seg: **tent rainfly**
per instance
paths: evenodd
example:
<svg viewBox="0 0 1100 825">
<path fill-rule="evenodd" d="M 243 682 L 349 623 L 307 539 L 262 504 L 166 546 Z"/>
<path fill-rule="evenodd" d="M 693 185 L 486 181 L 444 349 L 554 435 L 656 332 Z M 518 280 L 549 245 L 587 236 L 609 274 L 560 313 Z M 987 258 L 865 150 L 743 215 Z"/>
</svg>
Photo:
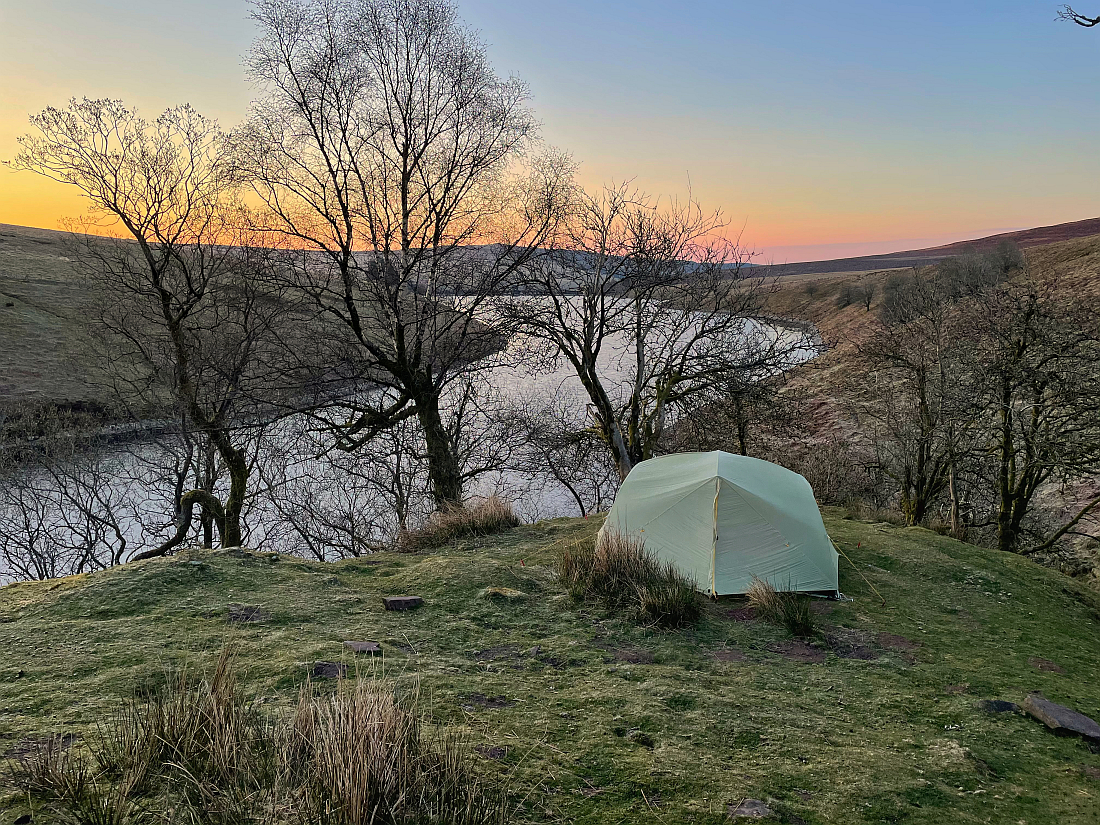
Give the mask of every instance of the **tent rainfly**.
<svg viewBox="0 0 1100 825">
<path fill-rule="evenodd" d="M 838 589 L 838 556 L 832 546 L 809 483 L 800 475 L 770 462 L 719 451 L 703 453 L 674 454 L 637 463 L 623 483 L 601 531 L 613 530 L 642 539 L 648 551 L 695 579 L 698 589 L 714 596 L 746 593 L 754 577 L 767 581 L 780 590 L 836 593 Z"/>
</svg>

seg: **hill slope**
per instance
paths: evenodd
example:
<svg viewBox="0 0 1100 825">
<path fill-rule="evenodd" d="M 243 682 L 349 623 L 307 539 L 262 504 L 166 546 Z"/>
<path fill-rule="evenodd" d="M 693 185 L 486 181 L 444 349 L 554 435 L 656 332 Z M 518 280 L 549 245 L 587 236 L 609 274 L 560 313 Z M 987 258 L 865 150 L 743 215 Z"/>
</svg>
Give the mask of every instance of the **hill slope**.
<svg viewBox="0 0 1100 825">
<path fill-rule="evenodd" d="M 841 273 L 852 273 L 930 265 L 952 256 L 993 250 L 1001 243 L 1008 242 L 1025 249 L 1033 247 L 1100 235 L 1100 217 L 1084 220 L 993 235 L 934 247 L 877 255 L 819 261 L 763 265 L 757 268 L 767 275 L 795 275 Z"/>
<path fill-rule="evenodd" d="M 747 620 L 736 601 L 709 603 L 701 626 L 680 632 L 652 632 L 568 599 L 551 571 L 557 543 L 595 532 L 596 521 L 560 520 L 517 529 L 493 538 L 419 555 L 382 555 L 327 565 L 258 553 L 197 551 L 63 580 L 0 588 L 0 750 L 17 755 L 29 737 L 86 733 L 124 697 L 161 682 L 166 665 L 208 666 L 227 640 L 240 649 L 246 689 L 282 708 L 293 700 L 309 663 L 342 658 L 342 639 L 380 640 L 387 677 L 420 679 L 436 719 L 464 726 L 484 756 L 484 770 L 507 772 L 534 821 L 661 823 L 724 821 L 727 806 L 747 797 L 768 799 L 785 822 L 1094 823 L 1100 794 L 1100 756 L 1079 740 L 1059 738 L 1023 715 L 980 710 L 981 699 L 1020 701 L 1033 689 L 1094 717 L 1100 716 L 1100 603 L 1091 591 L 1021 558 L 971 547 L 926 531 L 855 522 L 827 512 L 827 527 L 888 602 L 884 608 L 843 559 L 840 584 L 852 602 L 821 604 L 824 635 L 805 648 L 759 620 Z M 427 602 L 418 612 L 386 613 L 382 595 L 417 593 Z M 269 612 L 261 623 L 230 624 L 226 612 L 236 602 Z M 485 586 L 506 586 L 528 594 L 519 602 L 498 604 L 477 597 Z M 8 825 L 26 809 L 10 795 L 0 825 Z"/>
</svg>

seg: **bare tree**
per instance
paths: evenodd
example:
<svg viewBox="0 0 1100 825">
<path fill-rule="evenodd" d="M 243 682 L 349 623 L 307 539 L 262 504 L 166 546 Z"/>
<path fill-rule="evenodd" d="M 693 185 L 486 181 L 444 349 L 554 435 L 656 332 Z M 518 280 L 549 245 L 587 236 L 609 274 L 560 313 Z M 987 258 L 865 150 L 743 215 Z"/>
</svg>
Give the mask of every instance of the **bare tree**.
<svg viewBox="0 0 1100 825">
<path fill-rule="evenodd" d="M 988 412 L 985 449 L 993 459 L 989 481 L 995 497 L 995 520 L 998 549 L 1019 552 L 1038 491 L 1049 482 L 1095 477 L 1100 473 L 1100 315 L 1094 306 L 1066 297 L 1066 289 L 1053 277 L 1043 278 L 1029 272 L 975 296 L 966 323 L 973 331 L 973 360 L 977 366 L 975 388 Z M 1042 537 L 1028 552 L 1046 549 L 1069 532 L 1100 502 L 1096 496 L 1052 534 Z"/>
<path fill-rule="evenodd" d="M 744 276 L 744 253 L 719 235 L 724 226 L 720 215 L 704 213 L 695 201 L 663 203 L 623 184 L 583 198 L 556 250 L 529 262 L 525 284 L 528 294 L 509 301 L 506 311 L 534 341 L 544 344 L 543 358 L 569 363 L 588 397 L 591 426 L 611 452 L 621 479 L 639 462 L 656 454 L 667 427 L 680 413 L 695 406 L 714 384 L 735 377 L 760 379 L 789 366 L 798 349 L 810 345 L 801 333 L 785 334 L 762 315 L 763 282 Z"/>
<path fill-rule="evenodd" d="M 964 395 L 958 393 L 964 360 L 962 351 L 956 345 L 961 335 L 951 311 L 951 295 L 945 294 L 938 269 L 891 281 L 883 309 L 883 321 L 875 324 L 870 338 L 857 346 L 860 368 L 850 376 L 849 398 L 852 412 L 868 433 L 881 471 L 898 485 L 905 521 L 912 526 L 926 521 L 935 502 L 951 485 L 961 447 L 961 420 L 965 417 L 957 403 Z M 953 522 L 958 510 L 952 507 Z"/>
<path fill-rule="evenodd" d="M 425 483 L 421 447 L 415 422 L 407 421 L 385 431 L 353 454 L 335 449 L 331 431 L 316 426 L 307 416 L 296 416 L 280 421 L 278 435 L 267 442 L 260 464 L 260 474 L 263 480 L 261 527 L 265 535 L 263 546 L 287 553 L 308 555 L 322 561 L 359 556 L 391 547 L 400 533 L 419 524 L 432 512 L 430 492 Z"/>
<path fill-rule="evenodd" d="M 119 472 L 118 459 L 110 454 L 105 438 L 95 431 L 88 432 L 74 427 L 74 418 L 57 409 L 44 408 L 30 413 L 35 422 L 33 439 L 9 439 L 0 450 L 0 558 L 4 575 L 25 579 L 42 579 L 105 568 L 125 561 L 131 535 L 137 530 L 138 517 L 133 507 L 132 480 Z"/>
<path fill-rule="evenodd" d="M 543 479 L 564 490 L 582 517 L 601 510 L 612 497 L 619 481 L 617 469 L 599 435 L 586 426 L 583 403 L 578 405 L 573 397 L 557 394 L 547 397 L 521 399 L 509 411 L 515 426 L 517 447 L 508 464 L 510 470 L 528 480 Z"/>
<path fill-rule="evenodd" d="M 462 500 L 463 481 L 462 452 L 446 419 L 444 398 L 451 385 L 470 374 L 479 358 L 502 345 L 502 332 L 485 309 L 518 269 L 551 237 L 570 190 L 571 162 L 561 157 L 533 158 L 537 125 L 527 106 L 528 88 L 516 78 L 502 79 L 490 67 L 484 44 L 462 24 L 450 0 L 255 0 L 252 13 L 262 32 L 248 56 L 248 70 L 265 91 L 236 140 L 236 160 L 268 210 L 268 227 L 305 251 L 294 258 L 293 285 L 329 320 L 318 356 L 337 386 L 373 384 L 378 392 L 340 395 L 340 447 L 352 452 L 403 420 L 419 422 L 433 495 L 438 506 Z"/>
<path fill-rule="evenodd" d="M 1063 20 L 1070 21 L 1084 27 L 1092 27 L 1100 25 L 1100 15 L 1092 17 L 1076 12 L 1070 5 L 1065 5 L 1058 12 L 1058 17 Z"/>
<path fill-rule="evenodd" d="M 709 391 L 701 393 L 694 408 L 686 410 L 676 429 L 674 449 L 705 450 L 720 450 L 765 458 L 772 456 L 776 442 L 787 442 L 805 437 L 807 411 L 803 394 L 790 388 L 787 373 L 780 373 L 762 378 L 754 375 L 735 374 L 714 383 Z"/>
<path fill-rule="evenodd" d="M 121 229 L 121 238 L 82 237 L 78 266 L 106 299 L 95 321 L 110 338 L 114 374 L 134 398 L 174 410 L 213 450 L 228 476 L 228 489 L 222 497 L 209 484 L 193 487 L 179 495 L 175 534 L 162 544 L 134 557 L 163 554 L 185 540 L 196 504 L 216 527 L 223 547 L 242 543 L 241 515 L 248 496 L 250 461 L 236 430 L 244 420 L 243 404 L 254 397 L 257 383 L 269 384 L 264 355 L 279 320 L 288 311 L 285 299 L 255 274 L 269 263 L 270 252 L 243 232 L 232 167 L 226 163 L 226 138 L 217 125 L 186 106 L 169 110 L 150 123 L 116 100 L 72 100 L 66 109 L 49 108 L 31 119 L 39 134 L 21 138 L 22 149 L 12 165 L 73 185 L 87 197 L 99 228 Z"/>
</svg>

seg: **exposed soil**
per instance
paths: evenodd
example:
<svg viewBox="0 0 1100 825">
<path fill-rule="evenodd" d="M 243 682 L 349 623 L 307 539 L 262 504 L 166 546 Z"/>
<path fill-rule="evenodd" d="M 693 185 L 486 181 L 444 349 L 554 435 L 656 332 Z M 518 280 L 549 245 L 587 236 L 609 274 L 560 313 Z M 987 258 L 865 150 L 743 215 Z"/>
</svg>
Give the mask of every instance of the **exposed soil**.
<svg viewBox="0 0 1100 825">
<path fill-rule="evenodd" d="M 475 751 L 487 759 L 496 760 L 501 760 L 507 757 L 508 751 L 506 747 L 500 746 L 480 745 L 475 747 Z"/>
<path fill-rule="evenodd" d="M 757 618 L 755 611 L 752 607 L 747 605 L 741 607 L 728 609 L 721 612 L 722 615 L 734 621 L 750 621 Z"/>
<path fill-rule="evenodd" d="M 897 634 L 883 632 L 879 632 L 876 637 L 879 645 L 886 648 L 910 652 L 915 652 L 921 647 L 920 643 Z"/>
<path fill-rule="evenodd" d="M 1065 669 L 1051 660 L 1039 657 L 1029 657 L 1028 664 L 1042 672 L 1050 672 L 1058 674 L 1065 674 Z"/>
<path fill-rule="evenodd" d="M 322 661 L 313 664 L 310 674 L 312 678 L 342 678 L 346 675 L 347 669 L 347 665 L 341 663 Z"/>
<path fill-rule="evenodd" d="M 610 656 L 609 661 L 631 664 L 653 664 L 655 661 L 655 657 L 652 651 L 638 648 L 622 648 L 608 650 Z"/>
<path fill-rule="evenodd" d="M 825 638 L 830 647 L 837 656 L 847 659 L 864 660 L 873 660 L 879 658 L 880 652 L 872 645 L 870 635 L 866 633 L 842 628 L 835 628 L 824 632 Z"/>
<path fill-rule="evenodd" d="M 821 663 L 825 661 L 825 653 L 821 650 L 799 640 L 787 640 L 770 645 L 768 649 L 773 652 L 777 653 L 792 661 L 809 664 L 814 663 Z"/>
<path fill-rule="evenodd" d="M 76 735 L 69 733 L 63 734 L 53 734 L 43 737 L 26 736 L 19 740 L 11 747 L 2 754 L 5 759 L 20 761 L 32 755 L 39 753 L 49 747 L 58 747 L 63 750 L 68 750 L 75 743 Z"/>
<path fill-rule="evenodd" d="M 272 613 L 262 608 L 257 606 L 234 604 L 230 604 L 228 608 L 227 620 L 231 623 L 258 623 L 268 621 L 272 618 Z"/>
<path fill-rule="evenodd" d="M 979 709 L 989 713 L 999 713 L 1014 712 L 1021 709 L 1016 703 L 1003 700 L 984 700 L 978 703 Z"/>
</svg>

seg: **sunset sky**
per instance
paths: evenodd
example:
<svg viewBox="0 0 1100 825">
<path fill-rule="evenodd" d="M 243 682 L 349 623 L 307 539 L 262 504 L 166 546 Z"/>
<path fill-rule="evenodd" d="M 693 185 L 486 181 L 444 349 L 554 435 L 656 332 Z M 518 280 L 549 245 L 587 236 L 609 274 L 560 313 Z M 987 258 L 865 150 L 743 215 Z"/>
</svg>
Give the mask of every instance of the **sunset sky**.
<svg viewBox="0 0 1100 825">
<path fill-rule="evenodd" d="M 575 154 L 585 184 L 630 178 L 651 192 L 684 194 L 689 184 L 706 206 L 722 207 L 736 232 L 766 260 L 792 261 L 891 251 L 1100 215 L 1100 28 L 1088 30 L 1055 20 L 1058 3 L 1048 0 L 897 2 L 889 0 L 737 2 L 463 0 L 459 5 L 466 22 L 481 31 L 497 69 L 528 80 L 546 140 Z M 240 61 L 254 33 L 245 0 L 0 0 L 0 159 L 11 159 L 29 114 L 73 96 L 119 97 L 150 115 L 185 101 L 230 127 L 242 118 L 251 95 Z M 61 218 L 81 214 L 81 200 L 58 184 L 0 168 L 0 222 L 55 228 Z M 1100 15 L 1100 0 L 1080 0 L 1080 10 Z"/>
</svg>

